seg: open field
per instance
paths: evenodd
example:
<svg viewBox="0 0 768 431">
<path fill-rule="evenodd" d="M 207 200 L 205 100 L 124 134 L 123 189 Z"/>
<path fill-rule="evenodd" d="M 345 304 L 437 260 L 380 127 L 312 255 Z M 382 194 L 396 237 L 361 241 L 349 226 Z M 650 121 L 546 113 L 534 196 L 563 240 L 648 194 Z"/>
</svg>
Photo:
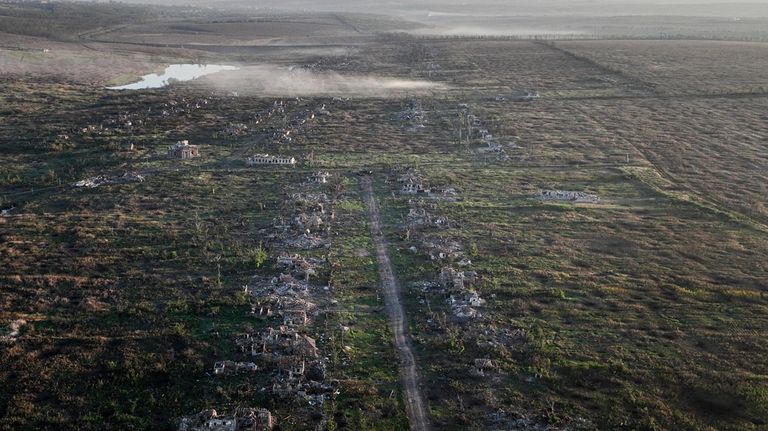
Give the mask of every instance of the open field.
<svg viewBox="0 0 768 431">
<path fill-rule="evenodd" d="M 557 42 L 556 45 L 584 58 L 592 60 L 601 65 L 630 76 L 639 81 L 650 84 L 661 94 L 674 96 L 679 95 L 734 94 L 765 93 L 768 76 L 765 65 L 768 44 L 764 43 L 701 41 L 621 41 Z"/>
<path fill-rule="evenodd" d="M 762 67 L 764 44 L 709 41 L 537 41 L 409 36 L 398 32 L 415 24 L 368 15 L 298 14 L 228 21 L 226 14 L 189 9 L 147 19 L 138 12 L 120 20 L 104 4 L 107 16 L 94 25 L 82 24 L 78 38 L 25 33 L 0 21 L 0 82 L 0 396 L 0 429 L 178 429 L 181 420 L 211 407 L 226 416 L 243 407 L 268 409 L 279 430 L 407 430 L 414 390 L 422 395 L 430 426 L 436 430 L 581 430 L 614 429 L 765 430 L 768 425 L 768 353 L 763 335 L 768 325 L 768 256 L 766 81 Z M 102 88 L 177 63 L 237 64 L 241 69 L 159 89 L 117 93 Z M 405 312 L 415 375 L 405 379 L 391 320 L 392 287 Z M 262 152 L 296 158 L 296 166 L 246 165 L 246 158 Z M 168 147 L 181 139 L 198 146 L 202 156 L 185 161 L 167 157 Z M 225 360 L 254 365 L 255 370 L 216 373 L 216 365 Z M 277 348 L 263 335 L 277 332 L 306 344 Z M 368 192 L 378 204 L 380 226 L 370 223 Z M 390 280 L 382 262 L 391 263 L 396 280 Z M 279 359 L 301 357 L 301 367 Z M 273 83 L 299 77 L 295 86 Z M 89 178 L 96 187 L 74 185 Z M 40 20 L 35 10 L 22 19 Z"/>
</svg>

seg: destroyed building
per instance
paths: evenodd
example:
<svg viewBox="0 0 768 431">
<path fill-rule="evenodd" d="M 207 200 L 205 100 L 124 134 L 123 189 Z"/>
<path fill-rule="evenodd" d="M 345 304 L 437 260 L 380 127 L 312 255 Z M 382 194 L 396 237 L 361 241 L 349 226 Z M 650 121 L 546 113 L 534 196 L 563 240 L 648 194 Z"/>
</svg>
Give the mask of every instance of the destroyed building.
<svg viewBox="0 0 768 431">
<path fill-rule="evenodd" d="M 441 286 L 447 289 L 465 289 L 466 287 L 476 283 L 478 278 L 477 272 L 473 271 L 458 271 L 450 267 L 444 267 L 441 271 L 438 277 L 438 281 Z"/>
<path fill-rule="evenodd" d="M 512 93 L 510 97 L 513 102 L 530 102 L 540 98 L 539 92 L 532 90 L 526 90 L 524 91 L 520 91 Z"/>
<path fill-rule="evenodd" d="M 308 283 L 311 276 L 317 275 L 319 266 L 327 264 L 324 259 L 314 258 L 307 259 L 296 254 L 291 255 L 283 254 L 277 258 L 276 266 L 283 271 L 290 271 L 290 274 L 296 277 L 304 279 L 304 283 Z"/>
<path fill-rule="evenodd" d="M 200 154 L 198 146 L 189 144 L 189 140 L 181 140 L 175 144 L 168 147 L 168 157 L 170 158 L 183 159 L 181 160 L 195 158 L 200 156 Z"/>
<path fill-rule="evenodd" d="M 317 347 L 314 339 L 306 335 L 299 334 L 294 327 L 282 325 L 276 329 L 272 327 L 266 328 L 259 334 L 255 336 L 248 334 L 242 335 L 236 339 L 236 343 L 242 352 L 249 353 L 253 356 L 262 356 L 271 355 L 275 356 L 294 355 L 310 359 L 317 359 L 320 355 L 320 351 Z"/>
<path fill-rule="evenodd" d="M 309 178 L 309 182 L 314 183 L 322 184 L 326 184 L 331 176 L 332 175 L 328 172 L 319 171 L 312 174 Z"/>
<path fill-rule="evenodd" d="M 422 243 L 422 247 L 426 250 L 429 255 L 431 260 L 452 260 L 462 258 L 464 254 L 462 245 L 455 240 L 437 238 L 436 239 L 427 240 Z"/>
<path fill-rule="evenodd" d="M 296 162 L 296 159 L 292 157 L 274 155 L 264 154 L 257 154 L 247 158 L 245 163 L 250 166 L 257 165 L 284 165 L 295 166 Z"/>
<path fill-rule="evenodd" d="M 545 190 L 538 193 L 534 198 L 545 201 L 560 201 L 582 203 L 596 203 L 600 201 L 600 199 L 597 195 L 584 192 L 574 191 L 552 190 Z"/>
<path fill-rule="evenodd" d="M 81 180 L 71 184 L 72 187 L 81 188 L 95 188 L 103 185 L 122 184 L 133 182 L 144 182 L 144 176 L 135 173 L 127 172 L 121 176 L 109 177 L 105 175 L 101 175 Z"/>
<path fill-rule="evenodd" d="M 428 194 L 432 191 L 421 183 L 407 182 L 402 185 L 400 192 L 403 194 Z"/>
<path fill-rule="evenodd" d="M 215 363 L 213 369 L 214 375 L 232 375 L 241 373 L 246 372 L 253 372 L 258 370 L 257 365 L 252 362 L 236 362 L 229 360 L 221 361 Z"/>
<path fill-rule="evenodd" d="M 290 379 L 303 376 L 305 372 L 306 362 L 301 356 L 295 355 L 290 355 L 278 358 L 277 363 L 278 372 Z"/>
<path fill-rule="evenodd" d="M 235 411 L 233 415 L 219 415 L 217 411 L 212 409 L 203 411 L 194 415 L 182 418 L 179 424 L 178 431 L 262 431 L 274 429 L 276 422 L 269 410 L 260 408 L 240 408 Z"/>
<path fill-rule="evenodd" d="M 491 360 L 486 358 L 479 358 L 474 360 L 470 368 L 469 374 L 474 377 L 485 377 L 486 373 L 493 370 L 497 368 L 495 363 Z"/>
</svg>

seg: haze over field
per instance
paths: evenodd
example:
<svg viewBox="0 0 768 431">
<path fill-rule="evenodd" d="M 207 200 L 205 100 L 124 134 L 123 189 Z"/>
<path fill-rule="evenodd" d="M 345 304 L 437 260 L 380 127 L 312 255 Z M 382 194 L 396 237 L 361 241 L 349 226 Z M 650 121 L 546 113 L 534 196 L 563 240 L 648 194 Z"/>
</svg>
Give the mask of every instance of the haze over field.
<svg viewBox="0 0 768 431">
<path fill-rule="evenodd" d="M 245 67 L 237 71 L 207 76 L 204 82 L 222 90 L 237 92 L 242 95 L 256 95 L 282 97 L 311 96 L 350 96 L 381 97 L 444 88 L 442 85 L 422 80 L 394 79 L 374 76 L 343 75 L 333 72 L 316 72 L 294 67 L 284 67 L 266 64 Z"/>
<path fill-rule="evenodd" d="M 512 16 L 535 15 L 555 16 L 560 15 L 609 16 L 614 15 L 671 15 L 694 16 L 745 17 L 768 16 L 768 4 L 762 1 L 726 0 L 703 0 L 681 1 L 652 0 L 640 2 L 636 1 L 603 0 L 585 1 L 542 0 L 534 2 L 519 0 L 486 0 L 464 1 L 460 0 L 420 1 L 389 1 L 385 2 L 368 0 L 358 1 L 322 0 L 251 1 L 241 0 L 129 0 L 128 3 L 141 3 L 163 5 L 192 5 L 210 7 L 241 7 L 298 10 L 360 12 L 430 17 L 458 15 L 471 16 L 496 16 L 503 15 Z"/>
</svg>

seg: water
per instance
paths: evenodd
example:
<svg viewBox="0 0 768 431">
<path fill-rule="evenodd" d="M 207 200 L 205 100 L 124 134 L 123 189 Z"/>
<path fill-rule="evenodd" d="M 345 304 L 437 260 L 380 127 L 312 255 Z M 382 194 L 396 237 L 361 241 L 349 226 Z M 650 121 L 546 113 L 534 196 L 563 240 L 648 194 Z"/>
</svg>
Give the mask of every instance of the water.
<svg viewBox="0 0 768 431">
<path fill-rule="evenodd" d="M 111 87 L 107 87 L 107 89 L 114 90 L 135 90 L 142 89 L 161 88 L 169 85 L 169 80 L 186 81 L 192 80 L 207 75 L 223 71 L 239 70 L 236 66 L 222 65 L 184 64 L 175 64 L 167 67 L 162 74 L 158 74 L 154 73 L 145 75 L 137 82 L 131 84 Z"/>
</svg>

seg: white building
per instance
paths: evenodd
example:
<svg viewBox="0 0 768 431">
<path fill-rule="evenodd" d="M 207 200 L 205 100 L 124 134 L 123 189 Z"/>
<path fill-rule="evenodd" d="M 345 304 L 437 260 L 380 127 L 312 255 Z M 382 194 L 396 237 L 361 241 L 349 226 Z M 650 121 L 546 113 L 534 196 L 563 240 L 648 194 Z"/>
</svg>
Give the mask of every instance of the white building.
<svg viewBox="0 0 768 431">
<path fill-rule="evenodd" d="M 257 154 L 253 156 L 246 159 L 246 164 L 250 166 L 257 165 L 289 165 L 294 166 L 296 163 L 296 159 L 292 157 L 279 156 L 275 155 L 261 154 Z"/>
</svg>

